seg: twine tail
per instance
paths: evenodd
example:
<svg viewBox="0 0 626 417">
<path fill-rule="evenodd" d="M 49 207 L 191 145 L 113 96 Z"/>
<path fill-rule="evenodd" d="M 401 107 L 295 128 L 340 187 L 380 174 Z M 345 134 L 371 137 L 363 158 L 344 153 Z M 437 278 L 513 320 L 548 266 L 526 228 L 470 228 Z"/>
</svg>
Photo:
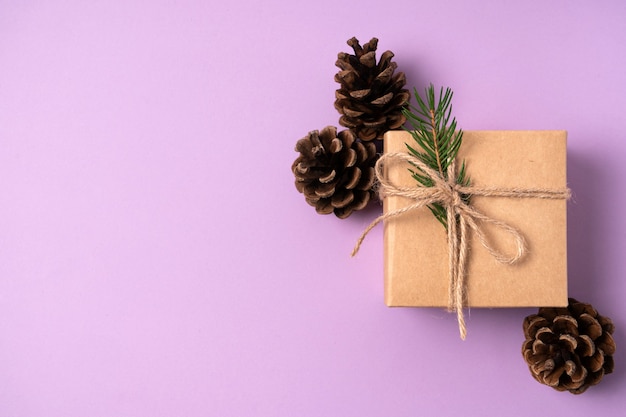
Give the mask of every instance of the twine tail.
<svg viewBox="0 0 626 417">
<path fill-rule="evenodd" d="M 459 209 L 462 205 L 461 195 L 454 191 L 456 184 L 456 173 L 454 161 L 448 168 L 447 177 L 449 186 L 451 191 L 450 198 L 446 205 L 447 226 L 448 234 L 449 270 L 449 298 L 448 311 L 456 311 L 460 337 L 465 341 L 467 332 L 463 311 L 465 287 L 465 263 L 467 255 L 467 226 L 463 214 Z"/>
<path fill-rule="evenodd" d="M 457 309 L 457 318 L 459 329 L 460 337 L 463 341 L 467 339 L 466 338 L 467 333 L 465 320 L 463 311 L 462 306 Z"/>
<path fill-rule="evenodd" d="M 463 310 L 464 296 L 464 276 L 465 272 L 464 264 L 466 256 L 466 233 L 466 226 L 462 216 L 457 216 L 453 207 L 449 205 L 446 210 L 448 235 L 449 255 L 449 299 L 448 310 L 456 312 L 461 340 L 465 340 L 467 332 L 466 327 Z"/>
<path fill-rule="evenodd" d="M 463 310 L 465 304 L 466 288 L 466 268 L 468 255 L 469 241 L 468 230 L 466 220 L 463 216 L 459 216 L 459 234 L 460 238 L 458 250 L 457 267 L 457 280 L 455 290 L 455 294 L 457 317 L 461 339 L 465 341 L 467 333 Z"/>
<path fill-rule="evenodd" d="M 455 311 L 456 307 L 455 289 L 457 280 L 457 255 L 458 255 L 456 242 L 458 241 L 456 226 L 457 226 L 454 211 L 451 206 L 446 207 L 447 233 L 448 247 L 449 245 L 448 253 L 449 263 L 448 268 L 449 272 L 448 299 L 448 311 L 450 312 Z"/>
<path fill-rule="evenodd" d="M 388 218 L 396 216 L 406 211 L 407 210 L 399 210 L 396 212 L 389 213 L 379 216 L 365 228 L 357 240 L 355 245 L 350 256 L 354 258 L 361 248 L 361 245 L 365 239 L 368 233 L 372 231 L 372 229 L 376 227 L 379 223 Z"/>
<path fill-rule="evenodd" d="M 378 217 L 371 223 L 368 226 L 362 233 L 359 237 L 351 254 L 351 257 L 354 257 L 358 252 L 365 238 L 370 231 L 377 225 L 386 218 L 385 215 L 383 215 Z"/>
<path fill-rule="evenodd" d="M 380 215 L 380 216 L 370 223 L 357 240 L 357 241 L 350 255 L 353 257 L 358 253 L 362 244 L 369 232 L 373 229 L 380 223 L 394 217 L 403 215 L 403 214 L 411 212 L 416 209 L 424 206 L 429 201 L 419 201 L 418 203 Z"/>
</svg>

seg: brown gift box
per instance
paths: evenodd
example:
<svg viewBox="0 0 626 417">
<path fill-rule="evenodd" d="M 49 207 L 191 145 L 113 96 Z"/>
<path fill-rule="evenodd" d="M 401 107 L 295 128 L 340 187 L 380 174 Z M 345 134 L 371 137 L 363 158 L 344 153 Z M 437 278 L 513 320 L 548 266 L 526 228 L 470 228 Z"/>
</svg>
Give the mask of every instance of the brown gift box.
<svg viewBox="0 0 626 417">
<path fill-rule="evenodd" d="M 500 263 L 489 254 L 473 233 L 471 237 L 466 278 L 467 307 L 514 307 L 567 306 L 566 213 L 566 199 L 517 198 L 472 196 L 470 204 L 484 214 L 516 228 L 524 236 L 528 250 L 524 258 L 512 265 Z M 566 189 L 566 131 L 465 131 L 457 160 L 465 160 L 467 173 L 473 186 Z M 386 220 L 384 227 L 385 273 L 385 303 L 390 306 L 448 307 L 448 246 L 446 230 L 425 207 Z M 420 149 L 408 131 L 390 131 L 385 134 L 385 153 L 408 152 L 405 143 Z M 395 163 L 385 167 L 385 176 L 396 184 L 406 186 L 415 186 L 416 182 L 411 176 L 406 163 Z M 515 250 L 511 236 L 493 226 L 482 224 L 483 230 L 495 247 L 507 253 Z M 410 205 L 412 201 L 404 197 L 389 196 L 383 200 L 385 213 Z"/>
</svg>

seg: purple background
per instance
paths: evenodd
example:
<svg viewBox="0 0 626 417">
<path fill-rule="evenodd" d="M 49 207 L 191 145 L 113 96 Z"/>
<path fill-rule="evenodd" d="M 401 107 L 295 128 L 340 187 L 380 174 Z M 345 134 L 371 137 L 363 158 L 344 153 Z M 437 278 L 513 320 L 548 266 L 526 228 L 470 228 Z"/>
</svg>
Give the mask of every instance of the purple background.
<svg viewBox="0 0 626 417">
<path fill-rule="evenodd" d="M 625 200 L 626 3 L 619 1 L 381 1 L 343 2 L 319 0 L 302 4 L 279 1 L 120 1 L 0 2 L 0 416 L 244 416 L 589 415 L 619 416 L 624 413 L 626 325 L 624 242 L 626 238 Z M 337 124 L 338 115 L 333 107 L 337 52 L 350 50 L 345 41 L 355 35 L 363 42 L 379 37 L 379 53 L 390 48 L 410 87 L 422 89 L 430 82 L 455 89 L 455 115 L 464 129 L 568 129 L 568 181 L 576 196 L 569 206 L 570 295 L 592 303 L 617 324 L 616 372 L 581 396 L 557 392 L 533 381 L 520 353 L 522 319 L 536 309 L 471 310 L 468 341 L 459 340 L 454 316 L 438 309 L 389 309 L 383 304 L 382 227 L 372 232 L 356 260 L 348 256 L 359 233 L 382 210 L 376 205 L 343 221 L 316 213 L 295 190 L 290 170 L 296 141 L 311 130 Z"/>
</svg>

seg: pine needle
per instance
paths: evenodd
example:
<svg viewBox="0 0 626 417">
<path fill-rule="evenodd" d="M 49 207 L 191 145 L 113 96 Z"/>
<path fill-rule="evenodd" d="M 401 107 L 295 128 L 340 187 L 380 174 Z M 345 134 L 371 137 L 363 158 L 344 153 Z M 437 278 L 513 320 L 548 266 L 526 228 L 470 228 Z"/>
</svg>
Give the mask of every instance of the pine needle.
<svg viewBox="0 0 626 417">
<path fill-rule="evenodd" d="M 448 168 L 455 159 L 462 143 L 463 131 L 457 128 L 456 118 L 452 117 L 452 109 L 451 102 L 453 94 L 451 88 L 441 89 L 437 98 L 434 87 L 431 83 L 425 91 L 425 100 L 421 97 L 416 89 L 414 89 L 414 96 L 418 105 L 409 104 L 408 108 L 402 110 L 412 128 L 408 130 L 418 146 L 411 146 L 407 144 L 407 148 L 410 153 L 432 169 L 439 172 L 442 177 L 448 179 Z M 417 167 L 409 170 L 413 178 L 424 187 L 433 187 L 433 180 Z M 435 203 L 428 207 L 437 219 L 447 228 L 447 218 L 446 209 L 439 204 Z M 463 161 L 457 175 L 457 182 L 465 186 L 469 185 L 469 179 L 466 175 L 465 162 Z M 469 195 L 462 195 L 464 202 L 469 202 Z"/>
</svg>

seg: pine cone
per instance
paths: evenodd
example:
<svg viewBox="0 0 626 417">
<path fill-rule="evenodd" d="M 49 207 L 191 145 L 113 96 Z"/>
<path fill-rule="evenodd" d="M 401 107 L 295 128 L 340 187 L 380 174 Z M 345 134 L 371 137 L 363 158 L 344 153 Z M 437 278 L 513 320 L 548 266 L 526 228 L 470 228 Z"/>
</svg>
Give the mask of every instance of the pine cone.
<svg viewBox="0 0 626 417">
<path fill-rule="evenodd" d="M 387 51 L 382 54 L 380 61 L 376 65 L 376 51 L 378 39 L 373 38 L 361 48 L 358 40 L 354 37 L 346 42 L 353 48 L 355 55 L 340 52 L 335 65 L 341 69 L 335 76 L 335 81 L 340 83 L 340 87 L 336 92 L 336 100 L 334 105 L 341 115 L 339 124 L 350 129 L 359 139 L 366 141 L 381 138 L 386 131 L 398 128 L 404 124 L 406 119 L 402 113 L 402 108 L 406 106 L 410 96 L 409 91 L 403 88 L 406 82 L 405 74 L 401 71 L 394 75 L 398 64 L 390 61 L 394 55 L 391 51 Z"/>
<path fill-rule="evenodd" d="M 340 218 L 346 218 L 355 210 L 359 210 L 365 207 L 374 194 L 372 187 L 374 183 L 374 165 L 377 159 L 376 148 L 373 143 L 363 143 L 355 139 L 354 135 L 347 129 L 338 133 L 334 126 L 327 126 L 319 132 L 314 130 L 297 142 L 295 150 L 301 153 L 292 165 L 292 171 L 296 178 L 295 184 L 298 191 L 304 194 L 306 201 L 321 214 L 328 214 L 333 213 Z"/>
<path fill-rule="evenodd" d="M 540 308 L 537 314 L 526 317 L 523 326 L 526 339 L 521 350 L 533 377 L 538 381 L 561 391 L 568 391 L 574 394 L 581 394 L 591 386 L 598 384 L 604 375 L 612 372 L 614 367 L 613 355 L 616 349 L 613 337 L 614 325 L 610 319 L 602 316 L 590 305 L 570 298 L 568 308 Z"/>
</svg>

